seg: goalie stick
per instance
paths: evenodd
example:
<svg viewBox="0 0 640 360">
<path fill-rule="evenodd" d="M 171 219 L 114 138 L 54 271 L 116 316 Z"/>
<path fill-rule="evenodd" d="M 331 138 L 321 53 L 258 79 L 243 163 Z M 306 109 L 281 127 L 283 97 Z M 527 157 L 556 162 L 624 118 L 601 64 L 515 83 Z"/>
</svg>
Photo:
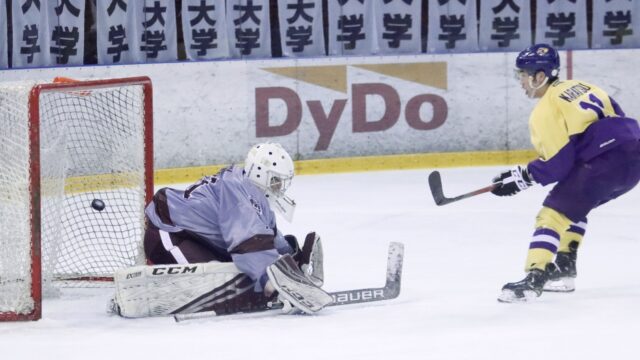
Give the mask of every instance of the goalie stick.
<svg viewBox="0 0 640 360">
<path fill-rule="evenodd" d="M 381 301 L 393 299 L 398 297 L 400 292 L 404 251 L 404 244 L 397 242 L 393 242 L 389 243 L 385 286 L 378 288 L 367 288 L 337 291 L 328 293 L 333 297 L 333 302 L 327 306 L 338 306 Z M 224 317 L 230 315 L 259 313 L 274 310 L 278 310 L 284 307 L 283 303 L 279 302 L 270 302 L 249 311 L 219 314 L 214 311 L 208 311 L 192 313 L 175 314 L 174 319 L 176 322 L 213 317 Z"/>
<path fill-rule="evenodd" d="M 437 171 L 433 171 L 429 176 L 428 180 L 430 189 L 436 205 L 440 206 L 444 205 L 461 200 L 484 193 L 489 192 L 496 188 L 500 183 L 495 183 L 491 185 L 466 193 L 455 197 L 449 198 L 444 196 L 443 191 L 441 177 L 440 173 Z"/>
</svg>

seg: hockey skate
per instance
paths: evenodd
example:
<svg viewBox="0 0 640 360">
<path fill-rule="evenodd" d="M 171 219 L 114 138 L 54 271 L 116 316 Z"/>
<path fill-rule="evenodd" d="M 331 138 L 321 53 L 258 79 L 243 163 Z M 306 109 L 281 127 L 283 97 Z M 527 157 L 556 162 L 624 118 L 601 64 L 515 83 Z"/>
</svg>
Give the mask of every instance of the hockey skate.
<svg viewBox="0 0 640 360">
<path fill-rule="evenodd" d="M 549 279 L 542 290 L 552 292 L 571 292 L 575 291 L 575 279 L 577 275 L 576 265 L 577 257 L 578 242 L 573 241 L 569 245 L 570 252 L 557 252 L 555 263 L 557 265 L 549 273 Z"/>
<path fill-rule="evenodd" d="M 534 299 L 541 295 L 543 288 L 549 277 L 550 268 L 555 266 L 552 262 L 546 266 L 547 271 L 536 269 L 531 270 L 523 280 L 517 282 L 509 283 L 503 286 L 502 293 L 498 298 L 499 302 L 509 303 L 518 302 L 526 302 Z"/>
<path fill-rule="evenodd" d="M 301 271 L 293 258 L 288 254 L 283 256 L 267 268 L 267 274 L 271 284 L 278 292 L 280 299 L 287 302 L 296 308 L 308 314 L 315 313 L 333 302 L 333 297 L 317 286 Z"/>
</svg>

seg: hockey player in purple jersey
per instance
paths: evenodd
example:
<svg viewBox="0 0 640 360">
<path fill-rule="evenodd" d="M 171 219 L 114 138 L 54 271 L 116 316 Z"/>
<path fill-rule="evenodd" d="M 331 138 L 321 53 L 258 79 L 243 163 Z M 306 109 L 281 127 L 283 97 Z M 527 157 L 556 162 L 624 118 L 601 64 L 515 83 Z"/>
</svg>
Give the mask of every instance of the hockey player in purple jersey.
<svg viewBox="0 0 640 360">
<path fill-rule="evenodd" d="M 538 215 L 525 266 L 526 276 L 523 280 L 504 285 L 499 301 L 505 302 L 524 301 L 540 296 L 543 291 L 569 292 L 575 290 L 577 252 L 587 227 L 587 216 L 591 210 L 624 194 L 636 186 L 640 179 L 640 128 L 637 121 L 626 116 L 618 104 L 602 89 L 586 82 L 575 80 L 558 80 L 560 63 L 557 51 L 547 44 L 538 44 L 521 51 L 516 60 L 517 76 L 528 97 L 540 99 L 529 118 L 531 140 L 539 158 L 523 166 L 517 166 L 496 176 L 492 181 L 498 185 L 492 192 L 499 196 L 511 196 L 537 183 L 544 185 L 556 183 L 548 194 Z"/>
<path fill-rule="evenodd" d="M 146 208 L 147 226 L 144 242 L 145 253 L 150 264 L 180 264 L 203 263 L 214 261 L 232 263 L 253 282 L 253 292 L 244 292 L 241 298 L 231 298 L 225 303 L 218 303 L 213 309 L 220 311 L 243 302 L 240 307 L 273 299 L 276 295 L 294 307 L 308 313 L 317 311 L 332 301 L 331 296 L 322 290 L 323 275 L 320 239 L 314 232 L 307 235 L 303 249 L 299 247 L 296 238 L 290 235 L 283 236 L 277 226 L 273 209 L 281 213 L 285 219 L 291 221 L 296 203 L 285 194 L 294 176 L 294 167 L 292 159 L 279 143 L 264 143 L 252 147 L 243 166 L 232 166 L 222 169 L 217 175 L 205 177 L 185 190 L 166 188 L 160 189 Z"/>
</svg>

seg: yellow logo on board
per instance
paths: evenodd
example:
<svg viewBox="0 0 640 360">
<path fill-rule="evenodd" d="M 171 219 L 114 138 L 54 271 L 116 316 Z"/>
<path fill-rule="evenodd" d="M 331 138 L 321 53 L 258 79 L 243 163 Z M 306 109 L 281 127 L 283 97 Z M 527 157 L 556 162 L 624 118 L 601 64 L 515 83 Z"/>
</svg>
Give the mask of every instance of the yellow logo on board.
<svg viewBox="0 0 640 360">
<path fill-rule="evenodd" d="M 347 93 L 348 84 L 347 81 L 347 67 L 350 66 L 393 77 L 427 86 L 445 90 L 448 88 L 447 72 L 447 62 L 431 62 L 429 63 L 376 64 L 338 65 L 318 66 L 281 67 L 273 68 L 261 68 L 265 71 L 344 93 Z"/>
</svg>

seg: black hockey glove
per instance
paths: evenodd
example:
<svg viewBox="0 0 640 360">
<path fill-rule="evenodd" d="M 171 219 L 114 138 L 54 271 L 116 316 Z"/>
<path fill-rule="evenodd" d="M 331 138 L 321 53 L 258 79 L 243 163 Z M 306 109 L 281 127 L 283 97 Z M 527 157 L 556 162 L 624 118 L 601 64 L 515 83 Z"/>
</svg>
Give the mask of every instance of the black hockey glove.
<svg viewBox="0 0 640 360">
<path fill-rule="evenodd" d="M 491 192 L 498 196 L 511 196 L 516 194 L 521 191 L 526 189 L 533 185 L 534 181 L 532 177 L 529 173 L 526 167 L 517 166 L 512 169 L 501 173 L 492 180 L 494 184 L 498 184 Z"/>
</svg>

